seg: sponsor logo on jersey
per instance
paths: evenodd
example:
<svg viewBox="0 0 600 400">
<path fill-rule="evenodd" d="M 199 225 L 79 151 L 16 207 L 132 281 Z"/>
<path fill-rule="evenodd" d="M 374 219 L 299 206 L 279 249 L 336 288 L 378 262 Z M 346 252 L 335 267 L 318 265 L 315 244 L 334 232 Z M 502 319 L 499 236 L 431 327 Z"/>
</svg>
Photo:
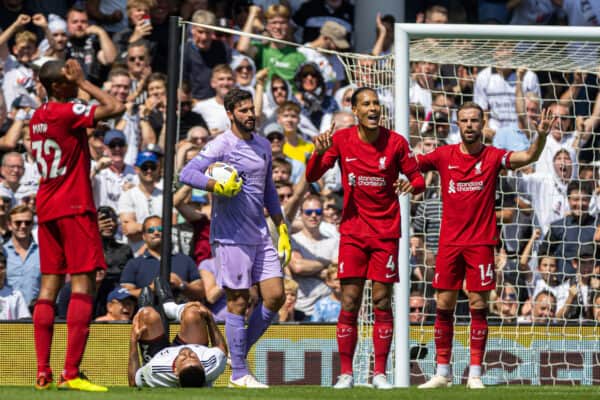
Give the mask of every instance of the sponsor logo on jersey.
<svg viewBox="0 0 600 400">
<path fill-rule="evenodd" d="M 370 176 L 358 176 L 357 185 L 360 186 L 369 186 L 382 187 L 386 186 L 386 181 L 384 177 Z"/>
<path fill-rule="evenodd" d="M 483 190 L 484 186 L 484 181 L 464 182 L 458 182 L 456 183 L 451 179 L 448 186 L 448 193 L 453 194 L 459 192 L 468 192 L 479 191 Z"/>
</svg>

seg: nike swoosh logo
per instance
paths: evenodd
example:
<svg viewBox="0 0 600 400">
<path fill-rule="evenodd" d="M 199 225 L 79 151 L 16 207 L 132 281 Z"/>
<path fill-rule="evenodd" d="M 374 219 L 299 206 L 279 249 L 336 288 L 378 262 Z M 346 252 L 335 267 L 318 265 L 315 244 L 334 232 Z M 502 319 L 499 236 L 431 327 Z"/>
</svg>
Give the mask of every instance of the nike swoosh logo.
<svg viewBox="0 0 600 400">
<path fill-rule="evenodd" d="M 380 336 L 380 339 L 388 339 L 392 337 L 392 335 L 389 335 L 385 336 Z"/>
<path fill-rule="evenodd" d="M 352 158 L 346 157 L 345 161 L 347 162 L 351 162 L 357 160 L 357 158 Z"/>
<path fill-rule="evenodd" d="M 458 166 L 450 165 L 448 167 L 449 170 L 456 169 L 460 168 Z"/>
<path fill-rule="evenodd" d="M 392 274 L 388 274 L 384 275 L 387 277 L 385 278 L 391 278 L 396 276 L 396 273 Z"/>
<path fill-rule="evenodd" d="M 344 338 L 352 336 L 350 335 L 352 334 L 348 334 L 344 335 L 339 335 L 336 337 L 340 338 Z"/>
<path fill-rule="evenodd" d="M 482 282 L 481 284 L 482 286 L 486 286 L 491 284 L 495 281 L 489 281 L 487 282 Z"/>
</svg>

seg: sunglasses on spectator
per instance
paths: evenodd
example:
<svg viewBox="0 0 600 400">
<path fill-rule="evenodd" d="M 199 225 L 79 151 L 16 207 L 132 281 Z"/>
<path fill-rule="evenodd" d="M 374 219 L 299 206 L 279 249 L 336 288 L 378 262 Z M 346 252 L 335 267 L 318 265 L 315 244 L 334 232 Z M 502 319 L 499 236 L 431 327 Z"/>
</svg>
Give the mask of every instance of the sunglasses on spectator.
<svg viewBox="0 0 600 400">
<path fill-rule="evenodd" d="M 33 220 L 16 220 L 12 222 L 14 225 L 19 226 L 23 225 L 27 227 L 33 224 Z"/>
<path fill-rule="evenodd" d="M 156 171 L 157 169 L 157 165 L 153 163 L 144 163 L 139 167 L 143 172 L 150 171 Z"/>
<path fill-rule="evenodd" d="M 252 71 L 252 70 L 251 66 L 240 66 L 236 68 L 236 71 L 241 71 L 245 70 L 248 71 Z"/>
<path fill-rule="evenodd" d="M 513 301 L 517 299 L 517 298 L 516 294 L 512 293 L 508 293 L 510 294 L 504 294 L 503 296 L 503 300 L 511 300 Z"/>
<path fill-rule="evenodd" d="M 6 206 L 6 204 L 11 204 L 12 200 L 10 197 L 0 197 L 0 198 Z"/>
<path fill-rule="evenodd" d="M 119 147 L 123 148 L 126 144 L 124 141 L 120 140 L 112 140 L 108 145 L 109 148 L 112 149 Z"/>
<path fill-rule="evenodd" d="M 279 199 L 280 201 L 286 199 L 290 198 L 294 195 L 292 194 L 279 194 Z"/>
<path fill-rule="evenodd" d="M 309 216 L 316 214 L 317 216 L 321 216 L 323 211 L 322 208 L 319 208 L 315 209 L 307 209 L 303 210 L 304 215 Z"/>
<path fill-rule="evenodd" d="M 25 196 L 21 198 L 22 202 L 24 203 L 28 203 L 35 200 L 35 196 Z"/>
<path fill-rule="evenodd" d="M 130 56 L 129 58 L 128 56 L 128 61 L 132 62 L 139 61 L 145 61 L 146 57 L 144 56 Z"/>
<path fill-rule="evenodd" d="M 183 101 L 179 104 L 181 104 L 181 107 L 186 107 L 188 108 L 192 106 L 192 102 L 190 101 Z"/>
<path fill-rule="evenodd" d="M 317 77 L 317 73 L 313 71 L 307 71 L 302 74 L 302 78 L 304 78 L 310 76 L 317 78 L 315 77 Z"/>
<path fill-rule="evenodd" d="M 284 85 L 280 86 L 272 86 L 272 90 L 275 92 L 276 91 L 287 91 L 287 90 L 286 86 L 282 86 Z"/>
<path fill-rule="evenodd" d="M 410 312 L 420 312 L 422 311 L 422 307 L 410 307 Z"/>
<path fill-rule="evenodd" d="M 161 232 L 163 231 L 163 227 L 161 226 L 154 226 L 146 229 L 146 233 L 151 234 L 152 234 L 156 232 Z"/>
<path fill-rule="evenodd" d="M 191 137 L 191 141 L 196 142 L 201 142 L 205 143 L 208 142 L 209 138 L 208 136 L 203 136 L 201 137 Z"/>
</svg>

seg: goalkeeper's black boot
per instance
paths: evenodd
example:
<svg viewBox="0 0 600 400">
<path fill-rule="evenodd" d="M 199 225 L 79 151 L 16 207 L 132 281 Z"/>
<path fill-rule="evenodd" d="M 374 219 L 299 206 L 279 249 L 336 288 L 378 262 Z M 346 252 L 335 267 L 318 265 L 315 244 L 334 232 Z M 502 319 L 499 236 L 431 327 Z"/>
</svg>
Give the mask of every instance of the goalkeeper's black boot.
<svg viewBox="0 0 600 400">
<path fill-rule="evenodd" d="M 154 280 L 154 289 L 156 296 L 158 300 L 158 304 L 162 304 L 175 301 L 169 282 L 166 282 L 161 276 L 157 276 Z"/>
<path fill-rule="evenodd" d="M 148 285 L 142 289 L 142 290 L 138 298 L 138 308 L 149 307 L 154 307 L 155 304 L 154 299 L 154 294 Z"/>
</svg>

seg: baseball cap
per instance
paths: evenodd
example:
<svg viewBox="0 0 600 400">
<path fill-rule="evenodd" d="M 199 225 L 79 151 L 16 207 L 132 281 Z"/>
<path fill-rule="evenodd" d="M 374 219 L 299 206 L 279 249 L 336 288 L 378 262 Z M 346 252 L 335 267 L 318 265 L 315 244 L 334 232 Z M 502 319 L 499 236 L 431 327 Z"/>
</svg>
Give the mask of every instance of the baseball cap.
<svg viewBox="0 0 600 400">
<path fill-rule="evenodd" d="M 145 163 L 147 162 L 151 162 L 155 164 L 158 164 L 158 158 L 157 154 L 151 151 L 145 151 L 138 153 L 138 155 L 136 161 L 135 166 L 139 167 Z"/>
<path fill-rule="evenodd" d="M 273 122 L 266 125 L 263 130 L 264 135 L 271 141 L 273 137 L 279 137 L 281 140 L 284 136 L 283 133 L 284 133 L 283 129 L 278 123 L 274 122 Z"/>
<path fill-rule="evenodd" d="M 332 21 L 327 21 L 321 26 L 320 34 L 329 38 L 332 40 L 338 49 L 346 49 L 350 47 L 349 42 L 345 39 L 348 33 L 346 29 L 340 24 L 336 22 Z"/>
<path fill-rule="evenodd" d="M 107 301 L 110 302 L 114 300 L 118 300 L 121 301 L 125 299 L 130 297 L 134 297 L 129 291 L 128 289 L 121 287 L 120 288 L 116 288 L 111 291 L 108 295 L 107 297 Z"/>
<path fill-rule="evenodd" d="M 104 143 L 105 145 L 109 145 L 113 140 L 118 139 L 123 141 L 127 143 L 126 137 L 122 131 L 114 129 L 112 129 L 107 131 L 104 135 Z"/>
</svg>

